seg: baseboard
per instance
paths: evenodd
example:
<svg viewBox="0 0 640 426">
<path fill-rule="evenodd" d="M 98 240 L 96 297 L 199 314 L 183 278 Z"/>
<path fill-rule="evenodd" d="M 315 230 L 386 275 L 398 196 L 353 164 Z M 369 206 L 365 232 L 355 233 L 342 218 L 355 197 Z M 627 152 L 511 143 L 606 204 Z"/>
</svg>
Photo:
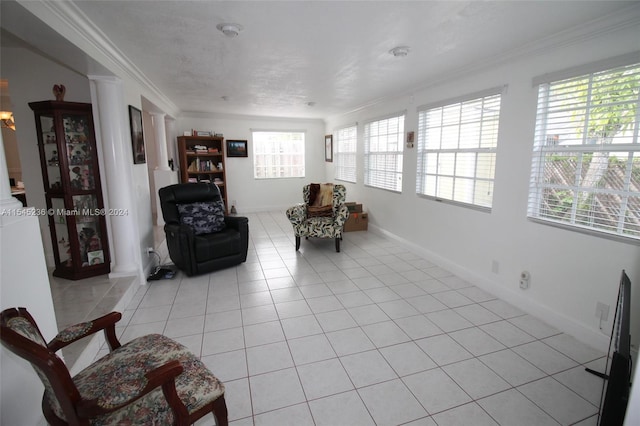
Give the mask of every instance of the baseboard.
<svg viewBox="0 0 640 426">
<path fill-rule="evenodd" d="M 242 216 L 248 214 L 260 213 L 271 212 L 277 212 L 282 211 L 284 216 L 287 209 L 293 206 L 294 204 L 284 206 L 268 206 L 248 207 L 250 208 L 244 207 L 240 207 L 236 206 L 238 211 L 237 216 Z"/>
<path fill-rule="evenodd" d="M 513 305 L 524 312 L 538 318 L 543 318 L 546 323 L 588 345 L 604 353 L 608 351 L 609 336 L 604 334 L 599 330 L 588 327 L 572 318 L 560 313 L 541 303 L 530 299 L 521 294 L 505 288 L 498 283 L 484 277 L 440 255 L 392 233 L 374 224 L 369 223 L 369 231 L 383 235 L 394 240 L 433 263 L 453 273 L 457 276 L 491 294 Z"/>
</svg>

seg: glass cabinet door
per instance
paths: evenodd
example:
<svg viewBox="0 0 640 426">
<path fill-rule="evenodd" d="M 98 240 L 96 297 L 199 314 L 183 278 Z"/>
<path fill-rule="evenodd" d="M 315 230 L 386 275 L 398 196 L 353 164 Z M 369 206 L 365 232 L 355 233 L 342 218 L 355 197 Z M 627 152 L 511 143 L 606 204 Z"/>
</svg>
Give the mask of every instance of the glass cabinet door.
<svg viewBox="0 0 640 426">
<path fill-rule="evenodd" d="M 74 214 L 78 238 L 81 263 L 81 267 L 86 267 L 104 263 L 105 259 L 103 248 L 100 222 L 101 212 L 98 208 L 97 200 L 95 195 L 73 195 Z"/>
<path fill-rule="evenodd" d="M 67 150 L 66 154 L 68 167 L 69 179 L 72 190 L 91 190 L 95 189 L 95 180 L 93 166 L 93 154 L 91 150 L 91 145 L 88 133 L 89 129 L 85 115 L 81 115 L 63 114 L 64 135 Z"/>
<path fill-rule="evenodd" d="M 44 155 L 46 163 L 44 179 L 49 190 L 58 191 L 62 190 L 61 174 L 60 167 L 60 159 L 57 144 L 55 129 L 54 116 L 41 115 L 40 118 L 42 135 L 40 136 L 43 143 Z"/>
<path fill-rule="evenodd" d="M 52 216 L 51 214 L 50 224 L 54 228 L 51 235 L 55 235 L 55 239 L 59 260 L 58 258 L 58 263 L 60 266 L 69 268 L 73 266 L 73 262 L 71 252 L 71 248 L 67 225 L 67 210 L 64 203 L 64 198 L 56 198 L 52 197 L 51 202 Z"/>
</svg>

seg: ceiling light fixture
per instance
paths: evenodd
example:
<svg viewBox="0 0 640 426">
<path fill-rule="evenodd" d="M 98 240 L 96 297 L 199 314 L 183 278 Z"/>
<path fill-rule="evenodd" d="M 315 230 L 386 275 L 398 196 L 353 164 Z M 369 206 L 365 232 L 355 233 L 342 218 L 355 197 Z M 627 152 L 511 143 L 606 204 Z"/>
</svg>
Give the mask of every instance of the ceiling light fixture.
<svg viewBox="0 0 640 426">
<path fill-rule="evenodd" d="M 243 29 L 241 25 L 233 23 L 223 23 L 218 25 L 215 27 L 223 33 L 223 34 L 229 38 L 233 38 L 237 36 Z"/>
<path fill-rule="evenodd" d="M 397 46 L 399 47 L 395 47 L 388 52 L 395 57 L 405 57 L 409 54 L 410 48 L 407 46 Z"/>
<path fill-rule="evenodd" d="M 15 123 L 13 120 L 13 116 L 12 112 L 8 111 L 0 111 L 0 115 L 1 127 L 4 128 L 8 128 L 14 131 L 15 131 Z"/>
</svg>

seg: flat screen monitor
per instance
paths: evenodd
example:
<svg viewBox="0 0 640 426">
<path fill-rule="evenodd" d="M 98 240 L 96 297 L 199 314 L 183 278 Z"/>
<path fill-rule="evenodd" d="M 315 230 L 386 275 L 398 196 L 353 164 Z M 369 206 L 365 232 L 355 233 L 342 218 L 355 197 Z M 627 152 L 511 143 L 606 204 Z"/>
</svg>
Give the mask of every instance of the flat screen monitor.
<svg viewBox="0 0 640 426">
<path fill-rule="evenodd" d="M 614 426 L 623 425 L 630 392 L 632 363 L 630 348 L 631 282 L 624 269 L 621 276 L 614 320 L 613 324 L 604 376 L 603 387 L 600 405 L 598 425 L 603 426 Z"/>
</svg>

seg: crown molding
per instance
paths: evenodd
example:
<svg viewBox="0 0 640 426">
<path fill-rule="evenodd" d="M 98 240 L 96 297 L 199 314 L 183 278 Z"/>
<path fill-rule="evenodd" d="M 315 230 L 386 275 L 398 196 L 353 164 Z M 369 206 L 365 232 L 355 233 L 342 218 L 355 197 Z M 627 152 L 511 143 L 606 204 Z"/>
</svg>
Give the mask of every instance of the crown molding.
<svg viewBox="0 0 640 426">
<path fill-rule="evenodd" d="M 634 2 L 630 6 L 623 8 L 616 12 L 550 35 L 542 39 L 536 40 L 512 50 L 488 57 L 471 65 L 435 78 L 430 78 L 428 83 L 401 91 L 394 95 L 378 98 L 340 114 L 334 114 L 326 119 L 330 120 L 342 116 L 357 113 L 383 103 L 419 92 L 445 83 L 455 79 L 461 79 L 496 66 L 526 57 L 530 58 L 541 55 L 551 50 L 586 42 L 593 39 L 630 28 L 640 28 L 640 2 Z"/>
<path fill-rule="evenodd" d="M 327 123 L 324 119 L 320 118 L 290 117 L 253 115 L 245 114 L 238 114 L 222 112 L 183 111 L 178 118 L 216 119 L 241 120 L 261 121 L 278 122 L 285 122 L 289 123 L 293 122 L 302 123 L 323 124 Z"/>
<path fill-rule="evenodd" d="M 140 69 L 113 43 L 109 39 L 72 1 L 21 0 L 17 0 L 19 4 L 47 25 L 71 42 L 96 61 L 119 76 L 125 76 L 141 86 L 166 106 L 170 114 L 177 115 L 180 110 L 156 85 L 152 83 Z"/>
</svg>

